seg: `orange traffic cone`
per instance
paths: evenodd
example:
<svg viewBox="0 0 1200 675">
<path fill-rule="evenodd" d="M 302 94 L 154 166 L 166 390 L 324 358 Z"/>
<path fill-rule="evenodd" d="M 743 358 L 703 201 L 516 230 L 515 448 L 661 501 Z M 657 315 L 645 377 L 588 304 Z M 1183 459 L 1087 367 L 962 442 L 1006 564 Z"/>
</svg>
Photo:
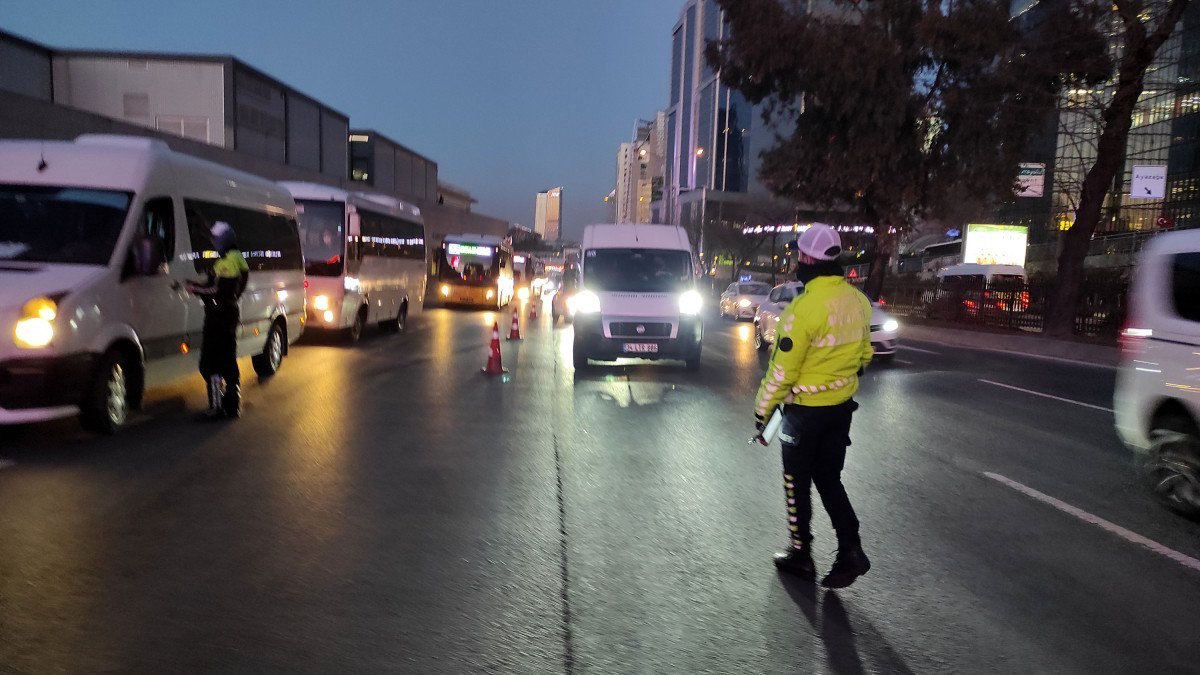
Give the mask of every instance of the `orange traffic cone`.
<svg viewBox="0 0 1200 675">
<path fill-rule="evenodd" d="M 522 338 L 519 325 L 519 311 L 514 311 L 512 314 L 512 320 L 508 340 L 521 340 Z"/>
<path fill-rule="evenodd" d="M 483 373 L 491 376 L 504 374 L 508 371 L 502 366 L 501 357 L 498 323 L 494 323 L 489 356 L 486 366 L 482 370 Z"/>
</svg>

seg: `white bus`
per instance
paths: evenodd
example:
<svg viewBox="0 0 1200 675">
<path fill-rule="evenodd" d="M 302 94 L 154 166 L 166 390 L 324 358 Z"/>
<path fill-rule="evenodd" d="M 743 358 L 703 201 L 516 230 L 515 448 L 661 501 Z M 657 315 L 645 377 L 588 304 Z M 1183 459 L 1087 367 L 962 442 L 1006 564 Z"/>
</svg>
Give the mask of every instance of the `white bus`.
<svg viewBox="0 0 1200 675">
<path fill-rule="evenodd" d="M 304 275 L 293 199 L 274 182 L 171 151 L 163 141 L 131 136 L 84 135 L 73 141 L 0 141 L 0 424 L 40 421 L 79 413 L 86 427 L 111 434 L 125 424 L 130 409 L 138 407 L 147 388 L 197 373 L 204 317 L 203 303 L 185 290 L 185 281 L 201 279 L 216 258 L 209 231 L 215 221 L 229 222 L 250 268 L 249 282 L 240 302 L 238 356 L 252 356 L 254 369 L 261 377 L 273 374 L 304 325 Z"/>
<path fill-rule="evenodd" d="M 368 324 L 375 323 L 385 330 L 396 331 L 403 330 L 411 313 L 420 311 L 425 293 L 427 259 L 424 226 L 420 210 L 415 206 L 387 196 L 343 190 L 319 184 L 284 182 L 284 186 L 296 199 L 308 285 L 308 328 L 343 331 L 351 341 L 357 341 Z"/>
</svg>

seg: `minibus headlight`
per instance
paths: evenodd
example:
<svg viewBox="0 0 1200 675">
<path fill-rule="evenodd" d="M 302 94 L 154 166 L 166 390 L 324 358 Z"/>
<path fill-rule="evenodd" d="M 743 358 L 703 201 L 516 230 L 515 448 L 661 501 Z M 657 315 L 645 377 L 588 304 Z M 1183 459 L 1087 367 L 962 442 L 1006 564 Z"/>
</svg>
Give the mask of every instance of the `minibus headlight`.
<svg viewBox="0 0 1200 675">
<path fill-rule="evenodd" d="M 591 314 L 601 312 L 600 300 L 597 294 L 588 290 L 582 290 L 571 299 L 574 301 L 575 313 L 584 314 Z"/>
<path fill-rule="evenodd" d="M 313 298 L 313 306 L 316 311 L 325 311 L 329 309 L 329 297 L 325 295 L 319 295 Z"/>
<path fill-rule="evenodd" d="M 679 299 L 679 310 L 681 314 L 688 315 L 695 315 L 699 314 L 702 304 L 702 297 L 696 290 L 688 290 L 681 295 Z"/>
<path fill-rule="evenodd" d="M 525 301 L 529 299 L 530 295 L 530 289 L 523 287 L 518 290 L 518 296 L 521 301 Z"/>
<path fill-rule="evenodd" d="M 14 340 L 18 347 L 35 349 L 46 347 L 54 338 L 54 326 L 53 322 L 57 315 L 57 307 L 55 302 L 49 298 L 39 297 L 29 301 L 23 306 L 21 315 L 16 324 L 14 331 Z"/>
<path fill-rule="evenodd" d="M 332 310 L 325 310 L 323 314 L 323 318 L 326 323 L 332 323 L 334 319 L 334 314 Z"/>
</svg>

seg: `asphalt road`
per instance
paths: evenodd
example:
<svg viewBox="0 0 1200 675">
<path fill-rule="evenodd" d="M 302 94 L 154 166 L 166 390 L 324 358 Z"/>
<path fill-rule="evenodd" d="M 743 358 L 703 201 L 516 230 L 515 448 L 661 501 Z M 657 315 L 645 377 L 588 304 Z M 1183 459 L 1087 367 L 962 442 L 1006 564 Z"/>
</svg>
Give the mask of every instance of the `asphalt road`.
<svg viewBox="0 0 1200 675">
<path fill-rule="evenodd" d="M 520 342 L 502 346 L 508 377 L 489 379 L 481 374 L 492 320 L 506 327 L 508 315 L 433 309 L 398 337 L 372 333 L 355 347 L 317 341 L 295 346 L 274 381 L 248 384 L 245 418 L 225 425 L 192 421 L 203 402 L 199 378 L 155 395 L 131 428 L 111 439 L 88 436 L 68 421 L 0 430 L 0 671 L 552 673 L 1019 672 L 1186 672 L 1200 667 L 1195 618 L 1200 602 L 1200 546 L 1195 525 L 1160 509 L 1146 494 L 1111 426 L 1112 371 L 912 342 L 891 365 L 871 368 L 861 394 L 845 476 L 874 569 L 851 588 L 834 593 L 778 576 L 769 557 L 786 539 L 778 450 L 751 446 L 751 398 L 766 359 L 753 349 L 749 325 L 709 320 L 702 372 L 689 374 L 679 365 L 621 365 L 576 374 L 570 365 L 571 329 L 551 327 L 545 313 Z M 821 568 L 832 560 L 834 541 L 823 513 L 814 522 Z"/>
</svg>

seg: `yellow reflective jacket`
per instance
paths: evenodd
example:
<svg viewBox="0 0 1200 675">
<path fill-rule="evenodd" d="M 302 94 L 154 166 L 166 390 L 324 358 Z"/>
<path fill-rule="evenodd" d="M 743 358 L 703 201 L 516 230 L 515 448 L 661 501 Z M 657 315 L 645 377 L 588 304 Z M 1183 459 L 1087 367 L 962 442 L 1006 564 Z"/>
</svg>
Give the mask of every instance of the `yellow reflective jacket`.
<svg viewBox="0 0 1200 675">
<path fill-rule="evenodd" d="M 819 407 L 837 405 L 850 399 L 858 389 L 858 371 L 869 362 L 873 354 L 870 339 L 871 304 L 867 297 L 839 276 L 820 276 L 805 284 L 803 291 L 784 309 L 778 320 L 774 349 L 756 397 L 755 414 L 766 418 L 781 403 L 793 403 L 804 406 Z"/>
</svg>

